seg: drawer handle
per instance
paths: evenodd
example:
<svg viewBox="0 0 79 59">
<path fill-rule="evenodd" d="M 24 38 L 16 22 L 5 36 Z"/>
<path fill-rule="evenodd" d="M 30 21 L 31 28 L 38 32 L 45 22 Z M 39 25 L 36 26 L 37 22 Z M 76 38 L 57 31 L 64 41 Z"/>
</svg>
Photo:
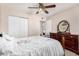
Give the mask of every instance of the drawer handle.
<svg viewBox="0 0 79 59">
<path fill-rule="evenodd" d="M 73 38 L 73 36 L 70 37 Z"/>
</svg>

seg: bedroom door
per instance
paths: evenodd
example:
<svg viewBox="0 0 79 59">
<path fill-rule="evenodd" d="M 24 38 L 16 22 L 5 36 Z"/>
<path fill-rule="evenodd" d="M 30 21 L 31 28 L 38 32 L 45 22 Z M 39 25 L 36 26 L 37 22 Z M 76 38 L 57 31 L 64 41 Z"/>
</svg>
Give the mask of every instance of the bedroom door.
<svg viewBox="0 0 79 59">
<path fill-rule="evenodd" d="M 40 21 L 41 31 L 41 35 L 44 36 L 45 36 L 46 32 L 46 21 Z"/>
<path fill-rule="evenodd" d="M 28 19 L 22 17 L 10 16 L 8 18 L 8 34 L 16 37 L 27 37 L 28 35 Z"/>
</svg>

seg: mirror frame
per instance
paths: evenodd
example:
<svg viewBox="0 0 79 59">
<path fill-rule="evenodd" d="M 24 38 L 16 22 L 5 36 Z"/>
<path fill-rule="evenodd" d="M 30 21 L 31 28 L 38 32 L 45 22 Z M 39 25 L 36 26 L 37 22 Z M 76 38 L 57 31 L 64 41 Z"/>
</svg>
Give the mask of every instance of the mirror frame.
<svg viewBox="0 0 79 59">
<path fill-rule="evenodd" d="M 63 20 L 59 22 L 57 26 L 57 32 L 65 33 L 68 31 L 70 34 L 70 25 L 68 21 L 64 20 Z M 68 23 L 66 24 L 68 25 L 65 31 L 63 32 L 61 32 L 60 28 L 59 30 L 59 27 L 62 22 Z"/>
</svg>

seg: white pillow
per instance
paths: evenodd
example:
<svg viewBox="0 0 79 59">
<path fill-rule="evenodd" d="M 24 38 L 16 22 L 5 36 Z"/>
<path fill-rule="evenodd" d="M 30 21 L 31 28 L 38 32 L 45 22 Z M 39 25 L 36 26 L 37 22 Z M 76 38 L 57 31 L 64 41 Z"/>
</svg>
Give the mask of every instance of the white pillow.
<svg viewBox="0 0 79 59">
<path fill-rule="evenodd" d="M 8 41 L 11 41 L 15 39 L 15 38 L 11 36 L 6 33 L 3 33 L 3 37 Z"/>
</svg>

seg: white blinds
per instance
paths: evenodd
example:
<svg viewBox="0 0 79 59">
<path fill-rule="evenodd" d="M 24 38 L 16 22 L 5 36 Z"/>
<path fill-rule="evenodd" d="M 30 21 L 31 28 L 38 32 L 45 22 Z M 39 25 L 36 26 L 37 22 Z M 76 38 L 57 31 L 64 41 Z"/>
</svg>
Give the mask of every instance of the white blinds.
<svg viewBox="0 0 79 59">
<path fill-rule="evenodd" d="M 28 35 L 28 20 L 24 18 L 20 17 L 13 16 L 9 16 L 8 19 L 8 34 L 16 37 L 27 37 Z"/>
</svg>

